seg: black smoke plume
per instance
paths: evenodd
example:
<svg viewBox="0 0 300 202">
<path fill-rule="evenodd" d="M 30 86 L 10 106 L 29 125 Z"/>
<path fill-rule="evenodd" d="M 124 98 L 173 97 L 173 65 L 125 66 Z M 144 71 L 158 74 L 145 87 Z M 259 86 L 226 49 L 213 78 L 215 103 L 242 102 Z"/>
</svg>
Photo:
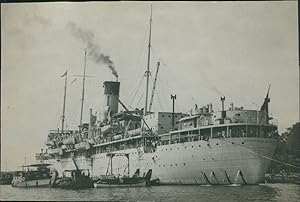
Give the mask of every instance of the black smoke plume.
<svg viewBox="0 0 300 202">
<path fill-rule="evenodd" d="M 110 56 L 105 55 L 102 53 L 101 52 L 100 47 L 95 43 L 94 42 L 94 35 L 92 32 L 85 30 L 82 29 L 72 22 L 68 23 L 68 27 L 69 27 L 72 33 L 75 37 L 80 39 L 82 42 L 86 43 L 87 47 L 87 53 L 92 59 L 96 64 L 102 63 L 107 65 L 108 67 L 112 72 L 112 73 L 116 78 L 118 81 L 118 74 L 116 70 L 113 62 L 110 58 Z"/>
</svg>

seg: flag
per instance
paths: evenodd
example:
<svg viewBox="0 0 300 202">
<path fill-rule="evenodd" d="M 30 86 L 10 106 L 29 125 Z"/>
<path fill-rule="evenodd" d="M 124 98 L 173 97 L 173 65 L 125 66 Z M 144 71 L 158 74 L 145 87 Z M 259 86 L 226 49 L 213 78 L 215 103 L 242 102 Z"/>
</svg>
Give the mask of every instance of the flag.
<svg viewBox="0 0 300 202">
<path fill-rule="evenodd" d="M 264 102 L 260 110 L 260 111 L 264 111 L 268 113 L 268 104 L 270 101 L 269 95 L 270 87 L 272 85 L 269 85 L 268 91 L 266 97 L 265 96 Z"/>
<path fill-rule="evenodd" d="M 269 123 L 269 118 L 270 120 L 269 115 L 269 109 L 268 105 L 270 101 L 269 94 L 271 84 L 270 86 L 269 84 L 269 87 L 266 97 L 265 97 L 263 105 L 261 107 L 260 111 L 265 113 L 266 118 L 266 122 Z"/>
<path fill-rule="evenodd" d="M 67 69 L 66 72 L 60 77 L 63 77 L 67 75 Z"/>
</svg>

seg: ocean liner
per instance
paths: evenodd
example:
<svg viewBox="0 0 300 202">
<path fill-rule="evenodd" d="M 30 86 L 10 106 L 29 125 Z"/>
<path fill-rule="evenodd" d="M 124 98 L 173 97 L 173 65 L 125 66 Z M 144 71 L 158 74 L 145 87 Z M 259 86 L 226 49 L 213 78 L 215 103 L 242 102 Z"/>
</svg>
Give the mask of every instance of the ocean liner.
<svg viewBox="0 0 300 202">
<path fill-rule="evenodd" d="M 139 169 L 144 175 L 149 169 L 153 170 L 151 180 L 159 184 L 201 184 L 205 185 L 222 184 L 256 184 L 262 182 L 268 168 L 276 146 L 277 128 L 276 123 L 269 115 L 269 90 L 260 110 L 247 110 L 242 107 L 235 107 L 231 102 L 229 110 L 224 107 L 225 97 L 221 97 L 222 111 L 214 111 L 212 104 L 199 107 L 195 105 L 194 109 L 190 114 L 174 112 L 174 106 L 172 112 L 155 112 L 151 111 L 156 82 L 154 79 L 150 103 L 148 98 L 151 37 L 152 12 L 151 11 L 148 51 L 148 63 L 145 75 L 147 79 L 145 105 L 144 109 L 128 110 L 119 95 L 120 91 L 120 81 L 107 81 L 103 83 L 105 105 L 103 110 L 102 117 L 96 117 L 90 108 L 90 123 L 82 123 L 83 103 L 81 109 L 80 127 L 76 130 L 65 130 L 64 127 L 67 78 L 67 72 L 63 75 L 65 79 L 65 91 L 62 121 L 62 128 L 55 130 L 50 130 L 46 142 L 47 150 L 36 154 L 36 159 L 50 164 L 61 175 L 66 170 L 71 170 L 77 168 L 84 170 L 88 170 L 89 174 L 95 181 L 107 173 L 107 167 L 112 166 L 115 173 L 122 175 L 127 172 L 130 177 Z M 116 155 L 113 166 L 111 164 L 109 154 L 128 154 L 128 159 L 121 155 Z M 84 66 L 82 102 L 84 98 L 85 66 Z M 177 96 L 170 95 L 174 102 Z M 160 65 L 158 61 L 156 74 Z M 119 110 L 119 104 L 124 110 Z"/>
</svg>

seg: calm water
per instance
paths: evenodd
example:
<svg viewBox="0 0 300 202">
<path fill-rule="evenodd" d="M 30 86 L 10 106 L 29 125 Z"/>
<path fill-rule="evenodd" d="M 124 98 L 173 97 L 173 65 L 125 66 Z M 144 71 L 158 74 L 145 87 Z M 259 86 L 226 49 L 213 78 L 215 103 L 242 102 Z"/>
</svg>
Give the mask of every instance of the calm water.
<svg viewBox="0 0 300 202">
<path fill-rule="evenodd" d="M 244 202 L 251 201 L 281 201 L 279 202 L 288 201 L 286 202 L 300 201 L 300 185 L 290 184 L 264 184 L 260 185 L 232 186 L 183 186 L 179 185 L 175 186 L 156 186 L 150 187 L 130 188 L 98 189 L 94 188 L 85 190 L 77 190 L 79 191 L 44 188 L 14 188 L 9 185 L 1 185 L 0 190 L 0 200 L 57 200 L 78 201 L 82 200 L 87 201 L 93 200 L 102 201 L 106 201 L 110 200 L 117 201 L 240 201 Z"/>
</svg>

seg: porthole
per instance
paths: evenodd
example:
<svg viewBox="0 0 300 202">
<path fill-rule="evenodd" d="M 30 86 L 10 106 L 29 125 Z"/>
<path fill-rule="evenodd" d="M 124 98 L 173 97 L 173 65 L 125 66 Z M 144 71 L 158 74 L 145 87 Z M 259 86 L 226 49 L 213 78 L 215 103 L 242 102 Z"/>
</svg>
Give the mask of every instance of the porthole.
<svg viewBox="0 0 300 202">
<path fill-rule="evenodd" d="M 183 165 L 186 165 L 184 162 Z"/>
<path fill-rule="evenodd" d="M 201 145 L 198 146 L 201 147 Z"/>
<path fill-rule="evenodd" d="M 210 146 L 208 143 L 207 146 Z"/>
<path fill-rule="evenodd" d="M 204 158 L 203 160 L 205 160 Z"/>
<path fill-rule="evenodd" d="M 216 145 L 219 145 L 217 142 Z"/>
<path fill-rule="evenodd" d="M 234 144 L 234 142 L 231 143 Z"/>
<path fill-rule="evenodd" d="M 177 164 L 174 165 L 177 166 Z"/>
<path fill-rule="evenodd" d="M 241 143 L 244 144 L 244 142 Z"/>
<path fill-rule="evenodd" d="M 193 149 L 193 146 L 192 147 Z"/>
</svg>

